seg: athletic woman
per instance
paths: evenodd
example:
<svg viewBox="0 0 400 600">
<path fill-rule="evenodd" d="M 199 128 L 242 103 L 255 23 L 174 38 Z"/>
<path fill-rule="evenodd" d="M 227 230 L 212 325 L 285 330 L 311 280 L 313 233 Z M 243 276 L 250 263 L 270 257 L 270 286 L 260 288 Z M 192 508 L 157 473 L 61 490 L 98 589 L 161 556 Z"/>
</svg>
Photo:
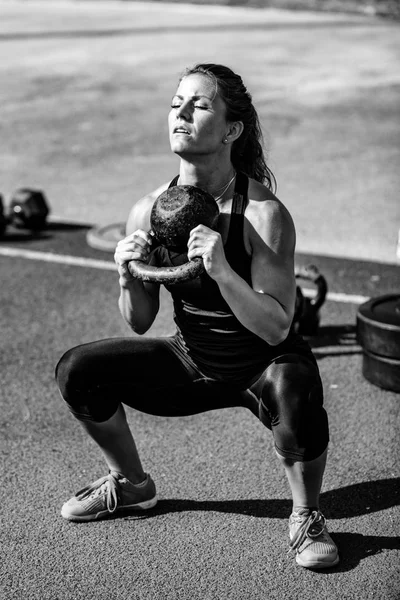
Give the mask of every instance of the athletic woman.
<svg viewBox="0 0 400 600">
<path fill-rule="evenodd" d="M 180 157 L 180 174 L 134 204 L 128 219 L 126 237 L 118 243 L 115 254 L 120 288 L 119 308 L 125 321 L 138 336 L 101 340 L 71 349 L 61 358 L 56 371 L 59 388 L 70 409 L 102 451 L 110 473 L 81 490 L 62 507 L 61 515 L 68 520 L 85 521 L 100 519 L 116 511 L 152 508 L 157 502 L 155 485 L 149 474 L 144 472 L 125 414 L 123 404 L 152 415 L 183 416 L 226 407 L 245 406 L 273 433 L 276 454 L 286 474 L 293 498 L 293 509 L 289 519 L 289 542 L 299 565 L 311 568 L 333 567 L 339 561 L 337 549 L 327 530 L 325 519 L 319 508 L 319 497 L 326 460 L 329 437 L 327 416 L 323 406 L 323 389 L 316 361 L 307 343 L 291 329 L 295 299 L 294 257 L 295 229 L 289 212 L 274 194 L 274 178 L 264 160 L 260 124 L 251 97 L 239 76 L 226 67 L 213 64 L 200 64 L 185 72 L 174 95 L 169 116 L 169 130 L 171 150 Z M 215 197 L 220 211 L 217 231 L 200 224 L 190 231 L 188 258 L 202 257 L 205 268 L 204 274 L 189 282 L 166 286 L 173 298 L 176 334 L 167 338 L 139 337 L 149 330 L 159 310 L 159 284 L 143 282 L 130 274 L 128 264 L 132 259 L 166 265 L 171 259 L 168 251 L 152 252 L 152 236 L 150 232 L 150 211 L 157 197 L 172 185 L 192 185 L 203 189 Z"/>
</svg>

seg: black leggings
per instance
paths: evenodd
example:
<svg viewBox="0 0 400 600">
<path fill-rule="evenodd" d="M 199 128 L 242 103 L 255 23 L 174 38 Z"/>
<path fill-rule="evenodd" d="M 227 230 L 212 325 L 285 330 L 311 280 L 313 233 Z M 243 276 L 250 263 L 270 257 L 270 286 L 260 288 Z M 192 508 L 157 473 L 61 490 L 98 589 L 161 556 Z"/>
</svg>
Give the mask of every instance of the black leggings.
<svg viewBox="0 0 400 600">
<path fill-rule="evenodd" d="M 106 421 L 114 414 L 121 403 L 148 414 L 171 417 L 186 416 L 216 409 L 239 406 L 248 407 L 273 433 L 276 450 L 280 455 L 299 461 L 310 461 L 321 455 L 327 446 L 329 439 L 327 415 L 323 407 L 323 392 L 318 367 L 312 354 L 305 356 L 298 353 L 286 353 L 273 359 L 257 382 L 244 391 L 232 385 L 203 376 L 187 358 L 173 338 L 113 338 L 82 345 L 67 351 L 56 366 L 56 377 L 61 394 L 72 412 L 79 420 Z"/>
</svg>

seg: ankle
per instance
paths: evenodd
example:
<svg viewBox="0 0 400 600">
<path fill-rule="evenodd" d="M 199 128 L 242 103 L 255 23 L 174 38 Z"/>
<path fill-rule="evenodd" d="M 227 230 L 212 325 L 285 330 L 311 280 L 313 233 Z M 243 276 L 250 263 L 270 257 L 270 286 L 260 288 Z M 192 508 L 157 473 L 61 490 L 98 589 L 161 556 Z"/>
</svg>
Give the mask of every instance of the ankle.
<svg viewBox="0 0 400 600">
<path fill-rule="evenodd" d="M 318 511 L 320 507 L 316 506 L 296 505 L 295 507 L 293 504 L 292 513 L 300 514 L 299 513 L 305 514 L 307 513 L 309 514 L 314 511 Z"/>
<path fill-rule="evenodd" d="M 120 477 L 128 480 L 131 484 L 136 485 L 143 483 L 147 478 L 147 474 L 143 470 L 137 471 L 138 470 L 133 471 L 131 470 L 118 468 L 116 465 L 112 466 L 108 465 L 110 471 L 116 472 Z"/>
<path fill-rule="evenodd" d="M 147 477 L 147 474 L 143 473 L 142 474 L 134 473 L 128 473 L 119 471 L 119 474 L 123 477 L 127 479 L 132 485 L 138 485 L 142 484 L 146 481 Z"/>
<path fill-rule="evenodd" d="M 132 478 L 133 477 L 127 478 L 131 484 L 132 483 L 134 485 L 140 485 L 145 483 L 147 479 L 147 475 L 145 473 L 142 477 L 138 477 Z"/>
</svg>

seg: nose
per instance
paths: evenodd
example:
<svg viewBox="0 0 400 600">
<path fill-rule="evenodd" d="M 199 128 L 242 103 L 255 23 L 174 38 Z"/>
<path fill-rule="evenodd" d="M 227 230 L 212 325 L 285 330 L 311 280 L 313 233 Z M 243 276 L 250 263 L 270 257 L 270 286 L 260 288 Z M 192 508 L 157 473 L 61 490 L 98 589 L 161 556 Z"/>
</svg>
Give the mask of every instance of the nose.
<svg viewBox="0 0 400 600">
<path fill-rule="evenodd" d="M 176 110 L 176 117 L 178 118 L 182 118 L 186 120 L 190 120 L 191 116 L 191 114 L 189 102 L 182 102 L 182 103 Z"/>
</svg>

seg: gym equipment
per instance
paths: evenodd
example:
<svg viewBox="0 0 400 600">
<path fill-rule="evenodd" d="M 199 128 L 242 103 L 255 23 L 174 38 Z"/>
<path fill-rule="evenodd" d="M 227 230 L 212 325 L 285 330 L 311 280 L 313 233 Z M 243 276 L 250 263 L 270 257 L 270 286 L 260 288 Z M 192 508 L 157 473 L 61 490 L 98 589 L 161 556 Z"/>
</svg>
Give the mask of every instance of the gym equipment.
<svg viewBox="0 0 400 600">
<path fill-rule="evenodd" d="M 154 237 L 154 248 L 158 245 L 164 246 L 182 258 L 186 253 L 190 231 L 198 225 L 202 224 L 212 229 L 216 227 L 219 214 L 219 209 L 214 197 L 207 192 L 195 186 L 182 185 L 169 188 L 158 197 L 153 205 L 150 217 L 151 230 Z M 201 258 L 194 259 L 172 267 L 158 267 L 150 265 L 138 260 L 131 261 L 128 265 L 129 270 L 133 276 L 147 282 L 175 284 L 184 282 L 197 277 L 204 271 L 204 266 Z"/>
<path fill-rule="evenodd" d="M 295 275 L 296 279 L 301 279 L 312 282 L 316 287 L 316 295 L 312 298 L 305 297 L 300 286 L 296 286 L 296 293 L 295 312 L 292 325 L 292 329 L 299 334 L 307 336 L 315 336 L 318 332 L 320 320 L 320 315 L 319 310 L 324 303 L 326 298 L 328 288 L 326 280 L 315 265 L 309 265 L 305 267 L 295 267 Z"/>
<path fill-rule="evenodd" d="M 39 231 L 45 228 L 46 224 L 46 220 L 49 213 L 49 209 L 44 195 L 42 191 L 25 188 L 21 188 L 16 191 L 12 197 L 9 209 L 8 218 L 13 226 L 20 229 L 28 229 L 34 231 Z"/>
<path fill-rule="evenodd" d="M 7 219 L 4 213 L 3 197 L 0 194 L 0 237 L 3 236 L 6 230 L 7 224 Z"/>
<path fill-rule="evenodd" d="M 49 213 L 49 208 L 43 192 L 39 190 L 35 190 L 27 188 L 21 188 L 16 191 L 12 197 L 8 210 L 5 215 L 2 201 L 0 201 L 0 236 L 4 235 L 9 225 L 19 229 L 26 229 L 37 233 L 46 227 L 46 220 Z"/>
<path fill-rule="evenodd" d="M 114 252 L 118 242 L 126 236 L 126 228 L 125 223 L 117 223 L 93 228 L 87 232 L 86 239 L 88 245 L 95 249 L 105 251 Z"/>
<path fill-rule="evenodd" d="M 372 298 L 360 306 L 357 313 L 357 340 L 363 349 L 363 362 L 362 371 L 365 378 L 373 384 L 387 390 L 400 392 L 400 293 L 394 293 Z"/>
<path fill-rule="evenodd" d="M 218 218 L 218 207 L 213 197 L 202 189 L 192 186 L 175 186 L 169 188 L 160 195 L 153 206 L 150 219 L 154 238 L 153 249 L 161 245 L 169 249 L 172 262 L 183 263 L 172 267 L 158 267 L 136 260 L 129 263 L 128 267 L 133 276 L 143 281 L 173 284 L 183 282 L 198 276 L 203 272 L 204 266 L 200 258 L 188 262 L 186 252 L 190 230 L 200 223 L 214 229 Z M 315 298 L 306 298 L 298 285 L 296 291 L 296 305 L 292 328 L 302 334 L 310 336 L 317 335 L 320 321 L 319 310 L 325 301 L 327 290 L 327 282 L 314 264 L 306 267 L 296 267 L 295 276 L 311 282 L 317 287 Z M 111 225 L 90 230 L 87 235 L 87 242 L 95 249 L 114 251 L 118 241 L 125 236 L 125 226 L 117 223 Z"/>
</svg>

